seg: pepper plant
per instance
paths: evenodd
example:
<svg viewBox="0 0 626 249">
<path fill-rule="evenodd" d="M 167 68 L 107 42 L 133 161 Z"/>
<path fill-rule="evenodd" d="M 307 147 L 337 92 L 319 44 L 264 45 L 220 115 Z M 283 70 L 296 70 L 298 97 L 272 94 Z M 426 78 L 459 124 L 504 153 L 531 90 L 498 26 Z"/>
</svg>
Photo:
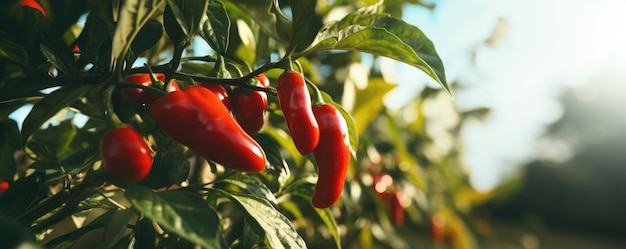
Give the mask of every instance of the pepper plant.
<svg viewBox="0 0 626 249">
<path fill-rule="evenodd" d="M 0 203 L 1 227 L 17 226 L 21 234 L 1 243 L 29 243 L 51 248 L 80 248 L 96 245 L 106 248 L 427 248 L 437 245 L 441 247 L 470 248 L 474 247 L 470 208 L 457 206 L 459 198 L 475 200 L 463 170 L 458 145 L 433 154 L 434 144 L 421 105 L 439 93 L 451 98 L 442 62 L 429 38 L 417 27 L 400 19 L 404 4 L 433 8 L 419 1 L 376 1 L 166 0 L 85 1 L 11 0 L 0 3 L 0 125 L 2 138 L 0 142 Z M 375 66 L 362 59 L 367 54 L 373 63 L 383 56 L 415 67 L 415 73 L 425 74 L 440 85 L 440 90 L 427 89 L 410 109 L 419 116 L 410 122 L 384 107 L 381 97 L 394 86 L 385 81 Z M 368 68 L 356 73 L 367 74 L 366 87 L 358 87 L 348 75 L 355 74 L 354 65 Z M 122 129 L 128 134 L 108 138 L 107 131 Z M 461 122 L 447 131 L 448 136 L 457 137 Z M 150 168 L 147 175 L 132 170 Z M 438 217 L 436 226 L 432 226 L 431 217 Z M 462 120 L 467 117 L 452 110 Z"/>
</svg>

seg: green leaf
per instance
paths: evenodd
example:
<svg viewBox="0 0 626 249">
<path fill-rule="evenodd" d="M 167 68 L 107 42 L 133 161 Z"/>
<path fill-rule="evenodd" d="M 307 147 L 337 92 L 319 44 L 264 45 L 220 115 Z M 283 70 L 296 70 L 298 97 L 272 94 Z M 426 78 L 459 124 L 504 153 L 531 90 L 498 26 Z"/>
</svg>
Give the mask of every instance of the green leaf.
<svg viewBox="0 0 626 249">
<path fill-rule="evenodd" d="M 287 164 L 280 153 L 280 148 L 275 141 L 273 137 L 263 133 L 256 133 L 251 136 L 259 143 L 266 155 L 268 165 L 266 165 L 266 171 L 268 171 L 277 177 L 281 181 L 281 185 L 289 176 L 289 169 Z"/>
<path fill-rule="evenodd" d="M 158 149 L 151 169 L 148 175 L 141 183 L 147 186 L 155 189 L 159 188 L 168 187 L 174 184 L 180 184 L 187 177 L 189 169 L 189 163 L 184 156 L 184 146 L 162 133 L 153 133 Z"/>
<path fill-rule="evenodd" d="M 280 147 L 288 153 L 290 157 L 294 160 L 296 164 L 300 164 L 304 159 L 297 150 L 290 136 L 283 130 L 277 129 L 272 127 L 263 129 L 262 133 L 266 134 L 272 138 Z"/>
<path fill-rule="evenodd" d="M 340 240 L 339 231 L 336 221 L 332 212 L 329 208 L 320 209 L 316 208 L 313 208 L 322 221 L 326 226 L 333 237 L 336 247 L 339 249 L 341 248 L 341 244 Z"/>
<path fill-rule="evenodd" d="M 168 7 L 178 26 L 182 40 L 178 40 L 175 42 L 182 42 L 182 44 L 174 44 L 177 46 L 187 46 L 200 29 L 200 27 L 202 20 L 205 15 L 209 1 L 207 0 L 167 0 Z"/>
<path fill-rule="evenodd" d="M 46 147 L 48 152 L 56 158 L 58 158 L 64 153 L 66 153 L 72 141 L 77 133 L 76 128 L 73 123 L 73 119 L 69 119 L 62 121 L 58 126 L 50 126 L 47 128 L 36 132 L 32 135 L 30 140 L 27 142 L 26 147 L 33 143 L 37 143 Z M 35 152 L 35 154 L 38 154 L 37 151 L 30 148 L 30 150 Z"/>
<path fill-rule="evenodd" d="M 367 26 L 374 22 L 376 19 L 390 16 L 386 13 L 380 13 L 382 9 L 381 6 L 383 1 L 381 1 L 376 4 L 364 7 L 361 8 L 347 15 L 340 20 L 332 22 L 326 23 L 318 33 L 315 39 L 314 43 L 330 38 L 337 37 L 340 31 L 344 29 L 354 25 Z"/>
<path fill-rule="evenodd" d="M 73 54 L 71 50 L 63 40 L 51 31 L 46 31 L 48 32 L 43 32 L 43 38 L 40 47 L 42 53 L 45 57 L 56 69 L 65 74 L 70 75 L 75 75 L 75 59 Z"/>
<path fill-rule="evenodd" d="M 273 194 L 268 187 L 261 182 L 257 179 L 245 174 L 238 173 L 225 179 L 221 180 L 235 185 L 246 191 L 251 194 L 268 201 L 274 205 L 278 205 L 278 202 Z"/>
<path fill-rule="evenodd" d="M 354 107 L 352 111 L 352 115 L 353 116 L 357 134 L 362 134 L 365 130 L 384 107 L 383 100 L 384 95 L 395 87 L 395 85 L 388 84 L 381 78 L 374 78 L 369 80 L 368 87 L 357 92 Z"/>
<path fill-rule="evenodd" d="M 146 22 L 158 12 L 159 12 L 166 2 L 165 0 L 126 0 L 121 10 L 120 11 L 118 23 L 113 36 L 112 45 L 112 65 L 115 69 L 116 63 L 121 62 L 121 59 L 125 58 L 126 54 L 130 48 L 132 42 Z"/>
<path fill-rule="evenodd" d="M 230 33 L 230 29 L 231 23 L 225 8 L 221 2 L 217 1 L 214 1 L 209 4 L 207 11 L 208 18 L 202 23 L 200 35 L 209 45 L 212 49 L 220 54 L 225 54 L 228 48 L 229 42 Z"/>
<path fill-rule="evenodd" d="M 35 104 L 23 122 L 21 131 L 23 140 L 25 141 L 29 139 L 33 133 L 37 130 L 60 110 L 67 107 L 87 92 L 90 87 L 84 86 L 79 87 L 63 87 L 49 94 Z"/>
<path fill-rule="evenodd" d="M 371 25 L 374 27 L 379 27 L 385 29 L 399 38 L 403 42 L 412 48 L 413 50 L 421 60 L 419 64 L 414 64 L 413 59 L 409 60 L 398 60 L 416 67 L 425 72 L 439 83 L 449 93 L 451 93 L 446 81 L 443 63 L 435 49 L 434 45 L 430 39 L 417 27 L 407 23 L 401 19 L 390 17 L 378 19 Z"/>
<path fill-rule="evenodd" d="M 216 213 L 199 194 L 187 191 L 176 190 L 172 191 L 154 192 L 147 188 L 134 184 L 130 184 L 126 190 L 126 196 L 133 206 L 136 209 L 151 220 L 155 221 L 165 229 L 193 243 L 195 243 L 205 248 L 219 248 L 219 218 Z"/>
<path fill-rule="evenodd" d="M 154 228 L 152 221 L 144 218 L 138 221 L 133 232 L 135 239 L 135 248 L 156 248 L 156 239 L 158 235 Z"/>
<path fill-rule="evenodd" d="M 106 70 L 109 69 L 111 60 L 112 38 L 115 31 L 115 28 L 112 22 L 103 18 L 96 14 L 91 13 L 87 18 L 83 31 L 77 41 L 81 51 L 81 56 L 83 56 L 91 63 Z"/>
<path fill-rule="evenodd" d="M 253 195 L 226 192 L 222 190 L 218 190 L 223 195 L 228 198 L 240 207 L 244 212 L 245 216 L 253 231 L 260 236 L 265 238 L 267 245 L 274 249 L 287 248 L 306 248 L 305 242 L 300 236 L 295 229 L 288 218 L 283 215 L 277 210 L 266 200 Z"/>
<path fill-rule="evenodd" d="M 329 230 L 336 244 L 337 248 L 341 248 L 340 238 L 339 233 L 338 227 L 336 221 L 332 212 L 329 208 L 320 209 L 312 207 L 313 208 L 324 224 Z M 314 178 L 310 178 L 305 180 L 295 181 L 290 187 L 289 192 L 293 195 L 301 198 L 310 203 L 313 193 L 314 189 L 316 183 L 310 181 Z"/>
<path fill-rule="evenodd" d="M 228 10 L 229 8 L 237 8 L 240 12 L 248 14 L 250 18 L 259 24 L 264 33 L 279 41 L 284 41 L 288 39 L 281 36 L 282 32 L 277 31 L 277 27 L 289 26 L 289 21 L 283 14 L 278 7 L 278 0 L 232 0 L 225 3 Z"/>
<path fill-rule="evenodd" d="M 134 55 L 137 56 L 143 52 L 149 49 L 155 45 L 160 39 L 162 35 L 163 28 L 160 22 L 154 19 L 150 19 L 140 30 L 136 38 L 131 45 L 131 49 Z"/>
<path fill-rule="evenodd" d="M 0 212 L 9 216 L 14 217 L 26 210 L 32 205 L 46 196 L 45 183 L 45 174 L 41 172 L 35 172 L 12 183 L 10 188 L 0 196 Z"/>
<path fill-rule="evenodd" d="M 0 104 L 3 106 L 0 108 L 4 108 L 5 102 L 19 99 L 35 97 L 39 97 L 43 95 L 40 91 L 44 89 L 60 85 L 61 83 L 58 79 L 52 78 L 46 73 L 34 73 L 26 76 L 16 81 L 12 81 L 11 83 L 7 85 L 2 87 L 2 91 L 0 91 Z"/>
<path fill-rule="evenodd" d="M 322 27 L 322 21 L 320 17 L 316 15 L 316 0 L 290 0 L 289 3 L 292 11 L 293 19 L 292 30 L 290 44 L 290 51 L 299 51 L 304 49 L 312 43 L 316 36 L 317 32 Z"/>
<path fill-rule="evenodd" d="M 384 14 L 374 13 L 362 9 L 362 11 L 351 14 L 339 21 L 325 25 L 314 41 L 314 45 L 295 57 L 300 57 L 312 53 L 330 50 L 345 50 L 363 52 L 386 57 L 411 65 L 423 71 L 437 82 L 450 94 L 450 90 L 446 82 L 443 64 L 430 39 L 418 28 L 399 19 Z"/>
<path fill-rule="evenodd" d="M 307 174 L 308 175 L 301 176 L 293 181 L 287 184 L 281 193 L 281 194 L 289 194 L 300 197 L 308 201 L 310 201 L 313 194 L 314 188 L 317 181 L 317 175 Z"/>
<path fill-rule="evenodd" d="M 110 209 L 103 214 L 99 216 L 87 225 L 75 230 L 57 237 L 45 243 L 45 248 L 54 249 L 62 249 L 71 248 L 83 235 L 96 229 L 104 228 L 104 225 L 112 219 L 114 214 L 119 210 L 116 209 Z"/>
<path fill-rule="evenodd" d="M 109 220 L 104 229 L 104 234 L 102 240 L 104 243 L 104 248 L 114 248 L 114 246 L 123 236 L 125 234 L 131 220 L 135 214 L 135 211 L 132 209 L 119 209 Z"/>
<path fill-rule="evenodd" d="M 5 30 L 0 29 L 0 57 L 6 58 L 16 63 L 21 67 L 27 70 L 31 69 L 31 63 L 29 59 L 28 53 L 26 48 L 12 36 L 4 31 Z"/>
<path fill-rule="evenodd" d="M 334 106 L 338 110 L 345 120 L 348 128 L 348 134 L 351 148 L 350 149 L 352 156 L 356 158 L 356 150 L 358 147 L 358 141 L 359 135 L 356 129 L 356 126 L 353 117 L 349 113 L 349 112 L 345 110 L 342 105 L 333 101 L 331 96 L 325 92 L 321 91 L 322 95 L 324 101 Z"/>
</svg>

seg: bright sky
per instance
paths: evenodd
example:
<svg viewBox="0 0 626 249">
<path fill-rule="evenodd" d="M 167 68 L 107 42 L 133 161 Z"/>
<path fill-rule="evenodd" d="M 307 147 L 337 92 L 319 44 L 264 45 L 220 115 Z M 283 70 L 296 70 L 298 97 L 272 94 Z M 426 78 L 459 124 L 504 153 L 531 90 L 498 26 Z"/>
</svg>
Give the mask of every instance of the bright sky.
<svg viewBox="0 0 626 249">
<path fill-rule="evenodd" d="M 562 112 L 562 108 L 556 99 L 565 87 L 578 87 L 601 75 L 611 74 L 617 82 L 626 83 L 626 68 L 619 70 L 626 62 L 626 1 L 616 0 L 597 0 L 591 1 L 572 0 L 440 0 L 433 13 L 415 6 L 404 19 L 419 27 L 433 40 L 446 68 L 448 80 L 460 83 L 468 89 L 455 92 L 455 102 L 462 110 L 485 105 L 493 109 L 488 121 L 469 123 L 464 131 L 466 159 L 472 170 L 471 180 L 474 186 L 484 190 L 492 188 L 503 179 L 516 171 L 516 167 L 537 154 L 537 141 L 545 126 L 558 119 Z M 506 38 L 496 48 L 488 48 L 481 44 L 492 32 L 500 17 L 506 21 Z M 415 83 L 415 77 L 399 79 L 400 86 L 396 93 L 419 92 L 423 86 Z M 470 64 L 469 54 L 472 49 L 476 49 L 475 66 Z M 416 76 L 421 72 L 402 65 L 399 70 L 411 70 Z M 624 89 L 626 86 L 613 84 L 614 88 Z M 396 95 L 394 99 L 415 97 Z"/>
</svg>

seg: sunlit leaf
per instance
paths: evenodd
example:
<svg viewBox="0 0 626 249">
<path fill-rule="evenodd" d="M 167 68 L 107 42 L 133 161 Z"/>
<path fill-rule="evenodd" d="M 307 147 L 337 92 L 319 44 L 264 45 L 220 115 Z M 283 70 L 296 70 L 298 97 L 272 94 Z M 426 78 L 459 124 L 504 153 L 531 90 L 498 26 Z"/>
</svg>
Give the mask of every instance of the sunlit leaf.
<svg viewBox="0 0 626 249">
<path fill-rule="evenodd" d="M 307 247 L 304 241 L 297 232 L 289 220 L 271 205 L 268 201 L 253 195 L 226 192 L 219 190 L 223 195 L 228 198 L 240 207 L 244 213 L 249 224 L 254 232 L 265 238 L 267 245 L 274 249 L 287 248 L 305 248 Z"/>
<path fill-rule="evenodd" d="M 214 1 L 209 4 L 207 11 L 207 19 L 202 23 L 200 35 L 209 45 L 212 49 L 221 54 L 225 54 L 228 48 L 229 42 L 230 33 L 230 29 L 231 23 L 227 13 L 222 3 L 218 1 Z"/>
<path fill-rule="evenodd" d="M 247 192 L 256 196 L 264 199 L 275 205 L 279 204 L 272 192 L 261 182 L 257 179 L 245 174 L 238 173 L 234 175 L 224 179 L 222 181 L 230 183 L 235 185 L 239 187 Z"/>
<path fill-rule="evenodd" d="M 383 14 L 376 13 L 372 7 L 371 11 L 356 12 L 348 15 L 339 21 L 326 24 L 316 38 L 313 46 L 302 52 L 297 57 L 312 53 L 331 50 L 345 50 L 363 52 L 386 57 L 411 65 L 423 71 L 440 84 L 446 91 L 450 92 L 445 77 L 443 64 L 429 38 L 418 28 L 399 19 Z"/>
<path fill-rule="evenodd" d="M 126 190 L 126 196 L 133 206 L 137 210 L 147 217 L 156 222 L 168 231 L 174 233 L 183 238 L 191 242 L 200 245 L 205 248 L 218 248 L 219 234 L 219 219 L 215 210 L 211 209 L 205 200 L 199 194 L 187 191 L 172 191 L 154 192 L 147 188 L 134 184 L 130 184 Z"/>
<path fill-rule="evenodd" d="M 102 241 L 106 244 L 105 248 L 112 248 L 123 236 L 127 231 L 129 227 L 128 223 L 130 222 L 132 217 L 135 215 L 135 211 L 131 209 L 121 209 L 116 212 L 111 218 L 106 225 L 104 229 L 104 233 Z"/>
<path fill-rule="evenodd" d="M 371 26 L 375 27 L 385 28 L 384 29 L 398 37 L 403 42 L 412 48 L 412 50 L 416 53 L 418 58 L 412 58 L 407 60 L 399 59 L 390 56 L 389 57 L 416 67 L 425 72 L 439 83 L 449 94 L 450 90 L 446 81 L 443 63 L 437 52 L 433 43 L 418 27 L 411 25 L 400 19 L 391 17 L 377 19 Z"/>
<path fill-rule="evenodd" d="M 63 87 L 47 95 L 41 100 L 35 104 L 23 122 L 21 131 L 24 140 L 26 140 L 47 121 L 62 109 L 67 107 L 87 92 L 90 87 L 86 86 L 82 86 L 80 87 Z"/>
<path fill-rule="evenodd" d="M 118 210 L 116 209 L 110 209 L 110 210 L 99 216 L 94 220 L 87 225 L 82 227 L 78 229 L 62 235 L 53 239 L 45 243 L 45 248 L 56 249 L 64 249 L 68 248 L 72 246 L 85 234 L 94 230 L 103 228 L 106 223 L 110 221 L 113 216 Z"/>
<path fill-rule="evenodd" d="M 126 54 L 130 48 L 132 42 L 146 22 L 165 5 L 166 0 L 126 0 L 121 10 L 120 9 L 119 20 L 113 37 L 112 46 L 112 66 L 116 67 L 120 59 L 125 58 Z"/>
<path fill-rule="evenodd" d="M 26 145 L 28 147 L 30 143 L 38 143 L 47 147 L 50 153 L 54 155 L 57 159 L 64 153 L 68 152 L 67 150 L 71 143 L 77 133 L 77 131 L 72 119 L 68 119 L 63 121 L 57 125 L 53 126 L 49 126 L 45 129 L 40 130 L 34 133 L 29 141 Z"/>
</svg>

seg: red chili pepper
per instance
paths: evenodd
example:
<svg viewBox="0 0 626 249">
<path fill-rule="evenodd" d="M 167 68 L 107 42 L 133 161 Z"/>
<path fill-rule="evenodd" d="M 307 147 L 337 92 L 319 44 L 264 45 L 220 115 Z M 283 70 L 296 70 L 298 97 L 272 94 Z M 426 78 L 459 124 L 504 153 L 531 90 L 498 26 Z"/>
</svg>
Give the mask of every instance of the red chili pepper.
<svg viewBox="0 0 626 249">
<path fill-rule="evenodd" d="M 435 242 L 440 243 L 444 241 L 446 236 L 446 217 L 441 213 L 435 213 L 430 219 L 429 226 L 430 224 L 430 233 L 431 237 Z"/>
<path fill-rule="evenodd" d="M 229 94 L 225 88 L 221 85 L 220 84 L 208 83 L 202 83 L 199 85 L 210 90 L 217 96 L 224 106 L 229 110 L 231 109 L 231 103 L 230 99 Z"/>
<path fill-rule="evenodd" d="M 404 194 L 401 190 L 396 190 L 396 192 L 392 194 L 390 200 L 389 204 L 390 210 L 390 214 L 391 218 L 394 223 L 395 224 L 399 226 L 403 225 L 404 221 L 404 208 L 402 204 L 402 199 L 404 199 Z"/>
<path fill-rule="evenodd" d="M 134 128 L 128 127 L 119 127 L 109 131 L 102 137 L 100 145 L 100 150 L 104 167 L 118 180 L 124 182 L 138 182 L 147 176 L 150 171 L 153 159 L 149 147 L 138 132 Z"/>
<path fill-rule="evenodd" d="M 47 16 L 46 12 L 38 2 L 34 0 L 20 0 L 20 5 L 25 6 L 27 6 L 33 8 L 37 10 L 45 17 Z"/>
<path fill-rule="evenodd" d="M 9 182 L 7 181 L 3 181 L 1 182 L 0 183 L 0 191 L 7 190 L 10 186 Z"/>
<path fill-rule="evenodd" d="M 304 78 L 301 74 L 295 71 L 288 71 L 280 76 L 277 81 L 277 93 L 280 106 L 284 114 L 287 125 L 297 149 L 303 155 L 308 155 L 317 147 L 320 137 L 320 133 L 318 124 L 312 112 L 310 95 L 306 86 Z"/>
<path fill-rule="evenodd" d="M 121 93 L 133 102 L 139 104 L 149 104 L 155 101 L 160 97 L 154 93 L 146 92 L 145 89 L 128 87 L 123 89 Z M 133 74 L 125 77 L 125 80 L 131 82 L 146 86 L 152 86 L 153 82 L 151 81 L 150 74 L 144 73 L 140 73 L 138 74 Z M 177 91 L 180 90 L 178 84 L 173 80 L 169 90 L 169 92 Z M 160 73 L 155 73 L 156 78 L 160 81 L 165 81 L 166 78 L 164 74 Z"/>
<path fill-rule="evenodd" d="M 313 193 L 312 204 L 318 208 L 325 208 L 334 204 L 341 195 L 350 159 L 350 147 L 347 124 L 343 117 L 335 107 L 329 104 L 315 105 L 312 110 L 319 125 L 320 138 L 319 143 L 313 153 L 317 164 L 318 172 L 318 180 Z"/>
<path fill-rule="evenodd" d="M 235 117 L 242 128 L 249 134 L 255 134 L 261 129 L 264 124 L 264 117 L 268 104 L 267 93 L 262 91 L 251 90 L 239 87 L 234 90 L 231 101 L 232 101 L 232 109 Z M 270 85 L 269 80 L 264 74 L 259 74 L 257 78 L 260 82 L 256 85 L 267 88 Z"/>
<path fill-rule="evenodd" d="M 169 93 L 156 101 L 149 110 L 157 126 L 166 134 L 189 148 L 198 152 L 207 159 L 237 170 L 247 172 L 257 172 L 265 169 L 266 157 L 264 152 L 257 142 L 250 137 L 235 121 L 228 110 L 214 93 L 201 86 L 192 86 L 183 90 Z"/>
</svg>

